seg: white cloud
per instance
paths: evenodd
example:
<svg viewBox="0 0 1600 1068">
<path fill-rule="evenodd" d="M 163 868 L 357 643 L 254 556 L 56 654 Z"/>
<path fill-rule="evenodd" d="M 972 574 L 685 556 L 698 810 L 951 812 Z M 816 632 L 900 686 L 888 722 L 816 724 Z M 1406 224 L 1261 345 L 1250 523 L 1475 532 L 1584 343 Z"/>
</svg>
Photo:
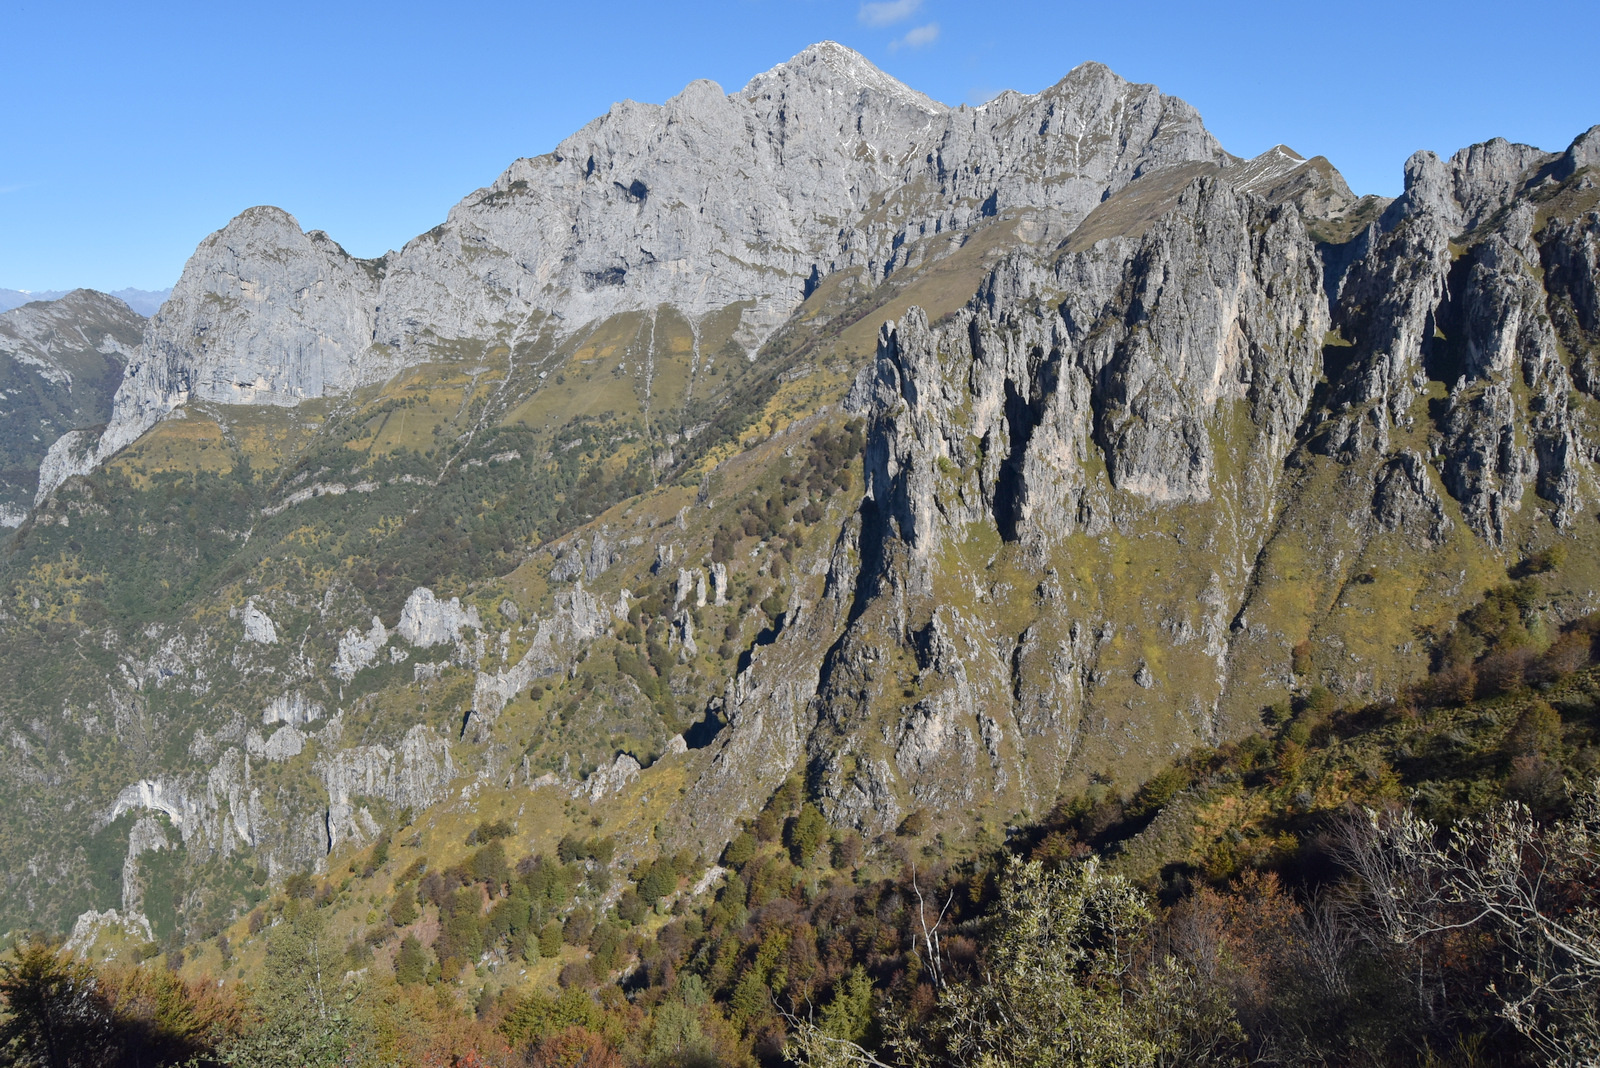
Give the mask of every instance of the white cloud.
<svg viewBox="0 0 1600 1068">
<path fill-rule="evenodd" d="M 940 31 L 939 23 L 930 23 L 925 25 L 913 28 L 902 37 L 892 42 L 889 47 L 892 51 L 904 47 L 916 49 L 924 47 L 933 43 L 938 39 Z"/>
<path fill-rule="evenodd" d="M 6 194 L 16 192 L 26 188 L 26 184 L 14 184 L 12 185 L 0 185 L 0 194 Z"/>
<path fill-rule="evenodd" d="M 859 21 L 871 26 L 887 26 L 904 20 L 912 16 L 920 8 L 922 0 L 881 0 L 881 2 L 864 3 L 859 10 Z"/>
</svg>

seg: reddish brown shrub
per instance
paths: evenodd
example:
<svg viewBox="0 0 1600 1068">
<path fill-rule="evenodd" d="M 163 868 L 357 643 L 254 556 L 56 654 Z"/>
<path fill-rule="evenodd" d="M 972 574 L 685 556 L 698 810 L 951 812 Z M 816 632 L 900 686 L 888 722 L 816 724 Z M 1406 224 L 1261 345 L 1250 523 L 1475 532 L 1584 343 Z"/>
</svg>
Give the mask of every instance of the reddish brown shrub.
<svg viewBox="0 0 1600 1068">
<path fill-rule="evenodd" d="M 545 1038 L 529 1053 L 528 1062 L 530 1068 L 623 1068 L 623 1062 L 617 1053 L 603 1037 L 582 1026 L 572 1026 Z"/>
<path fill-rule="evenodd" d="M 1504 649 L 1496 649 L 1476 665 L 1477 683 L 1476 692 L 1478 697 L 1491 697 L 1513 692 L 1523 687 L 1528 669 L 1534 658 L 1531 650 L 1525 647 L 1515 647 Z"/>
</svg>

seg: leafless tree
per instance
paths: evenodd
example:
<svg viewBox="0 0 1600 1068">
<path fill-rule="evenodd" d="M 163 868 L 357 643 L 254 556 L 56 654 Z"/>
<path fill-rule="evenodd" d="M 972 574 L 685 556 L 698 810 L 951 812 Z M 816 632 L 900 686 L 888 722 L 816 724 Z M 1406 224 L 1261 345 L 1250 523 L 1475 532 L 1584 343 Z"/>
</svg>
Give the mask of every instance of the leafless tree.
<svg viewBox="0 0 1600 1068">
<path fill-rule="evenodd" d="M 1600 1065 L 1600 782 L 1574 794 L 1572 816 L 1545 824 L 1536 821 L 1527 807 L 1517 802 L 1500 805 L 1481 818 L 1461 820 L 1445 832 L 1408 809 L 1382 814 L 1371 811 L 1343 828 L 1335 853 L 1360 881 L 1377 927 L 1393 945 L 1412 945 L 1431 938 L 1469 932 L 1493 940 L 1507 963 L 1489 987 L 1502 1015 L 1555 1064 Z"/>
</svg>

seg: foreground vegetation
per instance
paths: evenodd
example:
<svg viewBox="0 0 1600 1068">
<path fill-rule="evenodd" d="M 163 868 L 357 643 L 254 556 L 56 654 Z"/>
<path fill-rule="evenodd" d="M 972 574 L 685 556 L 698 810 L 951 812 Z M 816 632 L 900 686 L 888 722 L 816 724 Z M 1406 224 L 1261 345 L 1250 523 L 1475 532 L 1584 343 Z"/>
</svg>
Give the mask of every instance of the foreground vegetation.
<svg viewBox="0 0 1600 1068">
<path fill-rule="evenodd" d="M 180 978 L 181 953 L 143 964 L 89 964 L 41 938 L 14 945 L 0 972 L 0 1063 L 24 1065 L 294 1064 L 807 1065 L 1592 1064 L 1600 1053 L 1600 761 L 1600 669 L 1593 666 L 1599 617 L 1541 636 L 1535 622 L 1542 562 L 1534 560 L 1433 640 L 1437 670 L 1398 701 L 1348 708 L 1318 687 L 1266 711 L 1261 733 L 1184 757 L 1128 795 L 1100 782 L 1031 825 L 981 829 L 964 842 L 931 834 L 920 813 L 878 842 L 827 825 L 797 778 L 784 785 L 709 871 L 701 858 L 663 856 L 614 881 L 611 841 L 567 837 L 553 856 L 508 857 L 504 825 L 480 824 L 456 864 L 413 863 L 384 883 L 390 845 L 383 841 L 322 882 L 300 875 L 249 917 L 247 940 L 262 950 L 242 979 Z M 359 940 L 330 934 L 327 903 L 361 880 L 390 887 Z M 189 952 L 244 958 L 225 935 Z"/>
</svg>

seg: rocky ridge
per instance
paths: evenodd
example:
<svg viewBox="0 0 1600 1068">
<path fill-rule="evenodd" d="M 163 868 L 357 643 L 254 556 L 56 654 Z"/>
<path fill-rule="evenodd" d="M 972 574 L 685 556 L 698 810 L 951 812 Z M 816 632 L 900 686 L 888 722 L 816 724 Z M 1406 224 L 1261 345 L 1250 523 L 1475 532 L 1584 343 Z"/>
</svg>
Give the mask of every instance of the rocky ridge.
<svg viewBox="0 0 1600 1068">
<path fill-rule="evenodd" d="M 702 82 L 660 108 L 628 103 L 456 207 L 446 225 L 380 262 L 359 262 L 272 209 L 253 209 L 207 242 L 147 337 L 101 452 L 145 429 L 109 467 L 62 486 L 19 533 L 1 625 L 19 651 L 38 633 L 78 634 L 83 676 L 27 684 L 60 700 L 48 717 L 7 705 L 6 779 L 35 791 L 5 824 L 9 852 L 26 856 L 54 798 L 122 865 L 181 855 L 201 894 L 154 928 L 201 930 L 244 865 L 274 876 L 315 867 L 404 826 L 439 836 L 465 816 L 501 810 L 535 844 L 604 826 L 626 864 L 671 847 L 712 855 L 794 773 L 834 823 L 879 835 L 918 809 L 950 827 L 1004 823 L 1096 778 L 1133 783 L 1174 753 L 1253 730 L 1264 706 L 1320 684 L 1355 700 L 1386 698 L 1425 668 L 1433 635 L 1525 554 L 1573 545 L 1544 612 L 1550 626 L 1595 607 L 1597 237 L 1593 130 L 1560 155 L 1499 142 L 1408 162 L 1406 194 L 1392 204 L 1356 200 L 1326 161 L 1279 149 L 1242 161 L 1219 149 L 1187 106 L 1089 64 L 1038 97 L 1009 94 L 982 109 L 942 109 L 833 46 L 817 46 L 730 97 Z M 184 561 L 182 610 L 92 624 L 96 580 L 121 597 L 119 563 L 83 564 L 56 604 L 51 567 L 112 530 L 144 569 L 167 541 L 152 499 L 187 521 L 215 570 Z M 695 452 L 696 423 L 640 431 L 627 404 L 654 413 L 672 353 L 690 369 L 725 361 L 768 389 L 722 447 Z M 442 560 L 488 552 L 507 514 L 555 486 L 584 505 L 509 549 L 513 564 L 474 580 L 407 582 L 404 558 L 443 542 Z M 21 907 L 71 901 L 136 927 L 145 919 L 123 880 L 64 854 L 47 874 L 6 872 Z M 268 473 L 158 467 L 159 451 L 197 440 L 196 465 L 267 431 L 304 444 Z M 57 769 L 98 755 L 120 777 L 107 796 L 68 797 Z M 743 161 L 753 198 L 710 204 L 704 159 Z M 320 395 L 347 398 L 326 424 L 271 421 Z M 585 472 L 643 471 L 616 501 L 590 493 Z M 404 420 L 436 420 L 427 435 L 382 437 Z M 556 423 L 545 402 L 595 421 Z"/>
<path fill-rule="evenodd" d="M 126 363 L 137 353 L 145 320 L 120 300 L 98 292 L 79 289 L 51 301 L 30 302 L 0 315 L 0 428 L 0 525 L 13 528 L 21 523 L 37 497 L 70 473 L 87 468 L 67 458 L 90 449 L 110 414 L 111 402 Z"/>
<path fill-rule="evenodd" d="M 740 308 L 736 351 L 751 356 L 825 276 L 857 266 L 877 280 L 938 251 L 938 239 L 1003 212 L 1027 211 L 1033 240 L 1059 239 L 1108 194 L 1149 170 L 1188 160 L 1231 162 L 1187 104 L 1087 63 L 1035 97 L 1010 92 L 979 108 L 947 108 L 897 83 L 848 48 L 829 42 L 808 49 L 727 96 L 713 82 L 695 82 L 663 106 L 621 102 L 545 156 L 516 161 L 494 184 L 453 207 L 446 222 L 378 261 L 356 261 L 320 232 L 304 235 L 291 217 L 273 208 L 253 208 L 201 243 L 135 359 L 98 452 L 102 461 L 129 443 L 164 413 L 194 398 L 229 403 L 293 403 L 375 381 L 461 341 L 515 345 L 547 329 L 566 334 L 622 312 L 671 305 L 695 321 L 730 305 Z"/>
</svg>

